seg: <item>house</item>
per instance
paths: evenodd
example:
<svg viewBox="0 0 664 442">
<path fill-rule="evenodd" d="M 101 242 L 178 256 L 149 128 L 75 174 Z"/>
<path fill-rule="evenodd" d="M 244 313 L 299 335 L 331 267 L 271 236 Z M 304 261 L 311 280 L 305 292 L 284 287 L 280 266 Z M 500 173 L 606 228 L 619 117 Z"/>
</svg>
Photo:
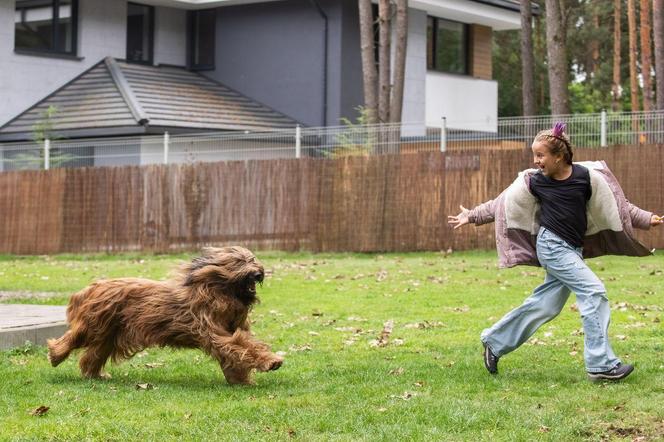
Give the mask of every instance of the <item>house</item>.
<svg viewBox="0 0 664 442">
<path fill-rule="evenodd" d="M 285 125 L 338 126 L 342 117 L 356 117 L 356 107 L 363 102 L 357 0 L 146 0 L 139 3 L 117 0 L 2 0 L 0 8 L 0 142 L 29 140 L 39 113 L 52 104 L 58 110 L 52 120 L 54 131 L 65 130 L 68 138 L 146 134 L 170 130 L 189 131 L 278 129 Z M 410 0 L 403 121 L 438 123 L 444 115 L 450 128 L 495 131 L 497 120 L 497 83 L 492 80 L 491 52 L 492 30 L 515 29 L 521 25 L 518 0 Z M 188 84 L 182 90 L 182 104 L 197 95 L 190 85 L 209 81 L 209 88 L 231 94 L 249 108 L 261 110 L 256 114 L 239 113 L 234 128 L 214 123 L 221 114 L 211 114 L 204 101 L 184 111 L 171 107 L 171 120 L 149 118 L 156 105 L 146 106 L 146 99 L 137 98 L 139 115 L 132 105 L 131 93 L 141 95 L 149 78 L 169 78 L 167 71 L 181 76 L 180 81 Z M 117 89 L 108 93 L 122 96 L 117 111 L 133 117 L 109 132 L 108 107 L 81 108 L 81 95 L 95 89 L 93 72 L 107 69 L 114 64 L 117 77 L 109 71 L 106 86 Z M 148 114 L 147 122 L 141 122 L 141 109 Z M 130 73 L 141 70 L 142 80 Z"/>
</svg>

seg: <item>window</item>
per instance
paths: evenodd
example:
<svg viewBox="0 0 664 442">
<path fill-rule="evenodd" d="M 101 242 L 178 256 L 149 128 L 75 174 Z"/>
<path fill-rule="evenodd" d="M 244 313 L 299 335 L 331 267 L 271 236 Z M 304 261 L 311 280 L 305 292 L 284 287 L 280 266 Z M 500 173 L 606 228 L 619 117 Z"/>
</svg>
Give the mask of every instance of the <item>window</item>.
<svg viewBox="0 0 664 442">
<path fill-rule="evenodd" d="M 433 17 L 428 17 L 427 36 L 427 68 L 434 70 L 451 73 L 464 74 L 468 74 L 468 25 L 463 23 L 455 22 Z"/>
<path fill-rule="evenodd" d="M 216 10 L 199 10 L 197 11 L 190 11 L 188 15 L 188 52 L 189 68 L 195 70 L 213 70 L 215 67 Z"/>
<path fill-rule="evenodd" d="M 75 55 L 77 43 L 77 22 L 78 0 L 16 0 L 15 7 L 15 49 L 60 54 Z"/>
<path fill-rule="evenodd" d="M 148 64 L 153 64 L 153 46 L 154 24 L 154 7 L 132 3 L 128 3 L 127 18 L 127 61 L 132 62 Z"/>
</svg>

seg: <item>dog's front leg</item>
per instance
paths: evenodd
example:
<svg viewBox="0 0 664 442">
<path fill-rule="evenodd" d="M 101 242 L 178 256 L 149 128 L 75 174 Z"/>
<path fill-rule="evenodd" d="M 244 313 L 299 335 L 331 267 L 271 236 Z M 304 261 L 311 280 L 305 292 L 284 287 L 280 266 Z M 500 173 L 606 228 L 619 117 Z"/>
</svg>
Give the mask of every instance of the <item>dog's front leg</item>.
<svg viewBox="0 0 664 442">
<path fill-rule="evenodd" d="M 252 370 L 250 369 L 231 366 L 225 366 L 222 364 L 220 364 L 225 378 L 228 383 L 233 385 L 235 384 L 250 385 L 254 385 L 251 374 Z"/>
<path fill-rule="evenodd" d="M 265 345 L 254 340 L 248 332 L 237 329 L 233 335 L 227 336 L 216 335 L 211 337 L 210 342 L 211 345 L 209 351 L 211 355 L 217 359 L 222 366 L 240 370 L 248 370 L 255 369 L 259 371 L 267 371 L 279 369 L 284 359 L 277 355 L 265 350 Z"/>
</svg>

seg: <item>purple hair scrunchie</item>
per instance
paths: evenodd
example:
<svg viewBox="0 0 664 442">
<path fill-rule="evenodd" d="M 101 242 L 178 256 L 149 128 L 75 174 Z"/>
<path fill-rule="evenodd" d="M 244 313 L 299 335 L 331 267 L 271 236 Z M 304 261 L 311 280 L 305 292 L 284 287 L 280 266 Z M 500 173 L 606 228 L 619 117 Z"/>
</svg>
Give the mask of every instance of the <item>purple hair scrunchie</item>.
<svg viewBox="0 0 664 442">
<path fill-rule="evenodd" d="M 555 137 L 562 137 L 564 132 L 566 128 L 566 124 L 563 122 L 556 122 L 553 128 L 552 133 Z"/>
</svg>

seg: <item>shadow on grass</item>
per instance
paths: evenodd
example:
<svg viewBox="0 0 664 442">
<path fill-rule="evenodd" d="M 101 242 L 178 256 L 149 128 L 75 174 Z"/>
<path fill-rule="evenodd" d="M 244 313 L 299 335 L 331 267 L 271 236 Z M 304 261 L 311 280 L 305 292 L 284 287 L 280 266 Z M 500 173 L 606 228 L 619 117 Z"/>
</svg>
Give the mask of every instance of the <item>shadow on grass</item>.
<svg viewBox="0 0 664 442">
<path fill-rule="evenodd" d="M 210 391 L 212 389 L 222 391 L 239 391 L 246 390 L 254 392 L 264 390 L 272 390 L 276 387 L 282 388 L 290 386 L 290 379 L 282 376 L 277 379 L 269 374 L 259 374 L 254 376 L 255 385 L 231 385 L 227 383 L 221 371 L 205 376 L 180 373 L 166 369 L 160 369 L 159 372 L 151 370 L 140 373 L 135 371 L 126 375 L 117 373 L 112 375 L 111 379 L 88 379 L 81 377 L 78 371 L 74 372 L 53 372 L 47 376 L 46 382 L 59 385 L 69 385 L 73 387 L 85 387 L 94 385 L 113 386 L 125 389 L 140 389 L 139 384 L 143 385 L 148 389 L 158 386 L 194 392 Z"/>
</svg>

